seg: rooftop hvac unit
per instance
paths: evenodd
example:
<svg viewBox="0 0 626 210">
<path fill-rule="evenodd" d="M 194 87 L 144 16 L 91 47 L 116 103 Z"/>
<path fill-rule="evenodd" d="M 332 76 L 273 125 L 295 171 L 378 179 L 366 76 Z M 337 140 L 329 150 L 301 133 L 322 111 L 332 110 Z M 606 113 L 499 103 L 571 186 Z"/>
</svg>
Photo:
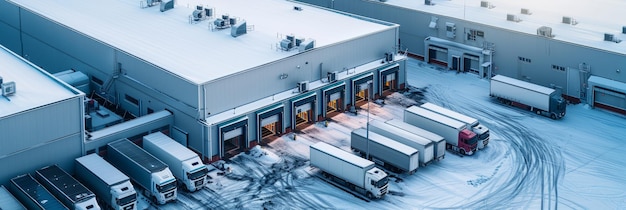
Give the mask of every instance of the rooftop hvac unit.
<svg viewBox="0 0 626 210">
<path fill-rule="evenodd" d="M 617 43 L 620 43 L 621 41 L 620 39 L 616 38 L 613 34 L 605 33 L 604 36 L 604 41 L 609 41 Z"/>
<path fill-rule="evenodd" d="M 213 15 L 213 8 L 204 8 L 206 18 L 207 17 L 212 17 Z"/>
<path fill-rule="evenodd" d="M 222 16 L 223 21 L 224 20 L 228 20 L 229 19 L 229 15 L 227 14 L 223 15 Z"/>
<path fill-rule="evenodd" d="M 434 5 L 434 2 L 433 4 L 431 0 L 425 0 L 424 3 L 426 5 L 430 5 L 428 6 L 433 5 Z"/>
<path fill-rule="evenodd" d="M 2 91 L 2 95 L 6 97 L 12 95 L 14 95 L 16 91 L 16 86 L 15 82 L 8 82 L 0 84 L 0 86 Z"/>
<path fill-rule="evenodd" d="M 301 93 L 307 92 L 308 90 L 309 81 L 302 81 L 297 83 L 298 92 Z"/>
<path fill-rule="evenodd" d="M 625 34 L 626 34 L 626 26 L 623 26 L 622 29 L 622 33 Z"/>
<path fill-rule="evenodd" d="M 530 10 L 526 8 L 522 8 L 521 10 L 521 14 L 529 15 L 533 14 L 532 13 Z"/>
<path fill-rule="evenodd" d="M 167 0 L 163 1 L 160 5 L 160 11 L 163 12 L 174 8 L 174 0 Z"/>
<path fill-rule="evenodd" d="M 305 41 L 305 39 L 303 38 L 296 38 L 295 41 L 295 46 L 297 46 L 297 47 L 301 45 L 301 43 Z"/>
<path fill-rule="evenodd" d="M 309 39 L 299 45 L 299 52 L 302 52 L 307 50 L 312 49 L 315 47 L 315 41 L 311 39 Z"/>
<path fill-rule="evenodd" d="M 289 50 L 293 47 L 293 42 L 292 44 L 291 40 L 287 39 L 283 39 L 282 41 L 281 39 L 280 46 L 282 50 L 284 50 L 288 51 Z"/>
<path fill-rule="evenodd" d="M 481 1 L 481 7 L 482 7 L 486 8 L 491 9 L 495 7 L 492 3 L 491 5 L 491 2 L 487 1 Z"/>
<path fill-rule="evenodd" d="M 203 6 L 199 5 L 198 5 L 194 11 L 192 12 L 192 16 L 194 21 L 200 21 L 205 19 L 205 12 Z"/>
<path fill-rule="evenodd" d="M 575 25 L 578 23 L 574 18 L 567 16 L 563 16 L 562 21 L 562 23 L 568 24 Z"/>
<path fill-rule="evenodd" d="M 247 30 L 246 21 L 241 21 L 241 22 L 231 27 L 231 36 L 236 37 L 247 33 Z"/>
<path fill-rule="evenodd" d="M 146 3 L 148 7 L 154 6 L 155 5 L 161 2 L 161 0 L 146 0 Z"/>
<path fill-rule="evenodd" d="M 551 38 L 555 36 L 552 33 L 552 29 L 551 27 L 543 26 L 537 29 L 537 35 L 538 35 Z"/>
<path fill-rule="evenodd" d="M 236 18 L 232 17 L 234 18 L 230 18 L 228 19 L 229 21 L 230 26 L 231 25 L 235 25 L 237 22 Z"/>
<path fill-rule="evenodd" d="M 294 6 L 294 10 L 298 11 L 302 11 L 303 10 L 302 7 L 298 6 Z"/>
<path fill-rule="evenodd" d="M 222 19 L 217 19 L 214 21 L 214 25 L 218 28 L 226 27 L 225 26 L 225 21 Z"/>
<path fill-rule="evenodd" d="M 520 18 L 513 14 L 507 14 L 507 21 L 518 22 L 522 21 L 521 20 Z"/>
<path fill-rule="evenodd" d="M 329 83 L 335 82 L 337 80 L 337 76 L 338 72 L 336 71 L 332 71 L 334 72 L 328 72 L 327 74 L 327 78 Z"/>
</svg>

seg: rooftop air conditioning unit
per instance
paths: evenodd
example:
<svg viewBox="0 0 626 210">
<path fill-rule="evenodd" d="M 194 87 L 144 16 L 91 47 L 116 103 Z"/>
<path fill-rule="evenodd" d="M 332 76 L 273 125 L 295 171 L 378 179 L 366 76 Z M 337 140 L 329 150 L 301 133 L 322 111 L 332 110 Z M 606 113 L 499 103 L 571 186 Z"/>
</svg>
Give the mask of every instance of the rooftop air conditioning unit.
<svg viewBox="0 0 626 210">
<path fill-rule="evenodd" d="M 567 16 L 563 16 L 562 21 L 562 23 L 568 24 L 575 25 L 578 23 L 574 18 Z"/>
<path fill-rule="evenodd" d="M 15 94 L 16 90 L 16 86 L 15 82 L 8 82 L 0 84 L 0 86 L 2 91 L 2 95 L 6 97 L 11 95 Z"/>
<path fill-rule="evenodd" d="M 623 26 L 622 29 L 622 33 L 625 34 L 626 34 L 626 26 Z"/>
<path fill-rule="evenodd" d="M 495 6 L 488 1 L 481 1 L 481 7 L 482 7 L 490 9 L 495 8 Z"/>
<path fill-rule="evenodd" d="M 281 39 L 280 46 L 282 50 L 284 50 L 288 51 L 289 50 L 293 47 L 293 42 L 292 44 L 291 40 L 287 39 L 283 39 L 282 41 Z"/>
<path fill-rule="evenodd" d="M 302 81 L 297 83 L 298 92 L 301 93 L 307 92 L 308 90 L 309 81 Z"/>
<path fill-rule="evenodd" d="M 300 43 L 302 43 L 306 40 L 303 38 L 296 38 L 295 41 L 295 46 L 298 47 L 302 44 Z"/>
<path fill-rule="evenodd" d="M 307 50 L 312 49 L 315 47 L 315 40 L 309 39 L 300 44 L 299 48 L 299 52 L 302 52 Z"/>
<path fill-rule="evenodd" d="M 521 20 L 517 15 L 511 14 L 507 14 L 507 21 L 518 22 L 522 21 Z"/>
<path fill-rule="evenodd" d="M 247 26 L 246 21 L 242 21 L 231 27 L 231 36 L 233 37 L 237 37 L 239 36 L 247 33 Z"/>
<path fill-rule="evenodd" d="M 328 72 L 327 74 L 327 78 L 329 83 L 335 82 L 337 80 L 337 76 L 338 72 L 336 71 L 332 71 L 334 72 Z"/>
<path fill-rule="evenodd" d="M 430 6 L 435 5 L 434 2 L 433 4 L 431 0 L 425 0 L 424 3 L 425 5 L 429 5 Z"/>
<path fill-rule="evenodd" d="M 605 33 L 604 36 L 604 41 L 612 41 L 610 42 L 620 43 L 622 40 L 619 39 L 614 36 L 613 34 Z"/>
<path fill-rule="evenodd" d="M 551 27 L 543 26 L 537 29 L 537 35 L 543 36 L 546 37 L 552 38 L 555 36 L 552 33 L 552 29 Z"/>
<path fill-rule="evenodd" d="M 174 8 L 174 0 L 164 0 L 160 5 L 160 11 L 163 12 Z"/>
<path fill-rule="evenodd" d="M 198 5 L 194 11 L 192 12 L 192 16 L 194 21 L 200 21 L 205 19 L 205 12 L 203 6 L 199 5 Z"/>
<path fill-rule="evenodd" d="M 522 8 L 521 10 L 521 14 L 529 15 L 533 14 L 532 13 L 530 10 L 526 8 Z"/>
</svg>

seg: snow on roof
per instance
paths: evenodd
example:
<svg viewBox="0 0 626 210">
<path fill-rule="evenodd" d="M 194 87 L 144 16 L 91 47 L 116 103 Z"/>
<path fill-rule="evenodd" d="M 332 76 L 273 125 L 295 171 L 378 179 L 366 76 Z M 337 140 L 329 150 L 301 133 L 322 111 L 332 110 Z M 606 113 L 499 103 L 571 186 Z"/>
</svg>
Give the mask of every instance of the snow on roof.
<svg viewBox="0 0 626 210">
<path fill-rule="evenodd" d="M 429 110 L 416 106 L 412 106 L 405 109 L 405 112 L 407 112 L 419 115 L 439 122 L 456 128 L 461 128 L 466 126 L 466 124 L 457 120 L 448 117 Z"/>
<path fill-rule="evenodd" d="M 515 31 L 530 34 L 537 34 L 537 29 L 542 26 L 551 27 L 554 35 L 554 39 L 622 54 L 626 54 L 626 42 L 617 43 L 604 41 L 604 33 L 613 33 L 617 39 L 626 40 L 626 34 L 622 34 L 622 27 L 626 25 L 626 14 L 623 10 L 626 6 L 626 1 L 620 0 L 598 0 L 594 1 L 582 0 L 530 0 L 522 1 L 500 0 L 482 0 L 489 2 L 495 7 L 491 9 L 481 7 L 481 0 L 432 0 L 433 6 L 425 5 L 423 1 L 405 0 L 389 0 L 385 3 L 393 5 L 434 14 L 434 16 L 442 15 Z M 578 23 L 574 25 L 561 23 L 564 16 L 572 17 Z M 512 14 L 520 18 L 521 22 L 507 21 L 507 14 Z M 530 9 L 530 15 L 521 14 L 521 8 Z"/>
<path fill-rule="evenodd" d="M 359 167 L 364 168 L 368 166 L 373 165 L 374 163 L 366 159 L 357 156 L 341 149 L 324 142 L 319 142 L 310 146 L 310 148 L 314 148 L 327 154 L 334 156 Z"/>
<path fill-rule="evenodd" d="M 501 75 L 497 75 L 491 78 L 492 81 L 497 81 L 501 82 L 520 87 L 524 87 L 526 89 L 532 90 L 543 94 L 548 95 L 552 94 L 555 90 L 550 88 L 535 84 L 520 80 L 508 77 Z"/>
<path fill-rule="evenodd" d="M 43 70 L 31 63 L 27 61 L 0 45 L 0 75 L 3 79 L 3 83 L 15 82 L 15 88 L 16 92 L 12 95 L 5 98 L 0 95 L 0 118 L 10 115 L 39 107 L 75 97 L 80 94 L 73 89 L 68 85 L 57 80 Z"/>
<path fill-rule="evenodd" d="M 622 92 L 622 93 L 626 93 L 626 83 L 619 82 L 614 80 L 608 79 L 602 77 L 594 76 L 590 76 L 588 80 L 589 85 L 592 86 L 599 86 L 611 89 Z"/>
<path fill-rule="evenodd" d="M 140 8 L 140 1 L 113 0 L 104 2 L 93 0 L 9 0 L 15 3 L 50 19 L 144 60 L 197 84 L 203 83 L 291 56 L 298 53 L 298 49 L 287 51 L 278 50 L 279 43 L 287 35 L 315 40 L 315 48 L 345 41 L 367 34 L 382 31 L 396 26 L 390 24 L 383 24 L 352 17 L 327 10 L 288 1 L 274 0 L 216 0 L 212 1 L 202 0 L 177 0 L 175 8 L 161 13 L 159 6 Z M 220 17 L 224 14 L 238 18 L 238 22 L 246 20 L 249 31 L 244 35 L 235 38 L 230 35 L 231 28 L 211 31 L 208 23 L 213 23 L 215 17 L 195 24 L 189 24 L 189 17 L 195 9 L 196 5 L 203 5 L 207 8 L 214 8 L 214 16 Z M 296 10 L 293 6 L 299 6 L 301 10 Z"/>
<path fill-rule="evenodd" d="M 418 152 L 417 150 L 413 148 L 401 143 L 381 135 L 372 131 L 369 131 L 369 136 L 366 135 L 367 130 L 363 128 L 358 129 L 354 130 L 351 132 L 362 137 L 369 137 L 370 140 L 378 143 L 382 145 L 385 145 L 404 154 L 409 156 L 414 154 Z"/>
</svg>

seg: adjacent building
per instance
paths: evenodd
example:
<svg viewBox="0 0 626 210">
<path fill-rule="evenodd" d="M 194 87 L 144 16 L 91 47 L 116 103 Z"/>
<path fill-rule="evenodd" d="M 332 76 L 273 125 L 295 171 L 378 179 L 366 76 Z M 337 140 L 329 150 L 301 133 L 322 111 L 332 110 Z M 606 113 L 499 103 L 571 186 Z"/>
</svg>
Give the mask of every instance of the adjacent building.
<svg viewBox="0 0 626 210">
<path fill-rule="evenodd" d="M 376 98 L 405 87 L 405 56 L 398 54 L 399 25 L 291 1 L 273 0 L 162 1 L 153 4 L 147 3 L 154 1 L 36 0 L 13 0 L 0 3 L 0 42 L 11 42 L 10 48 L 32 62 L 53 73 L 71 69 L 82 72 L 89 77 L 90 98 L 101 98 L 124 109 L 137 118 L 167 110 L 161 117 L 173 116 L 173 122 L 166 132 L 174 139 L 198 153 L 208 162 L 236 154 L 262 142 L 326 119 L 336 113 L 353 110 L 368 101 L 370 93 Z M 85 153 L 100 152 L 109 140 L 94 139 L 93 133 L 88 133 L 85 143 L 90 146 Z"/>
<path fill-rule="evenodd" d="M 58 80 L 40 68 L 0 45 L 0 87 L 2 87 L 0 98 L 0 165 L 4 167 L 0 171 L 0 183 L 7 185 L 9 180 L 14 177 L 40 168 L 48 165 L 57 164 L 67 170 L 73 169 L 73 159 L 82 155 L 82 143 L 85 136 L 83 121 L 83 103 L 84 93 Z"/>
<path fill-rule="evenodd" d="M 451 70 L 476 73 L 480 77 L 490 78 L 490 75 L 500 74 L 560 90 L 569 101 L 576 103 L 584 101 L 591 105 L 620 113 L 626 114 L 626 76 L 623 72 L 626 68 L 626 41 L 626 24 L 625 2 L 612 0 L 588 1 L 581 0 L 523 1 L 493 0 L 426 0 L 422 1 L 406 0 L 371 1 L 357 0 L 299 0 L 299 1 L 400 24 L 400 48 L 418 58 Z"/>
</svg>

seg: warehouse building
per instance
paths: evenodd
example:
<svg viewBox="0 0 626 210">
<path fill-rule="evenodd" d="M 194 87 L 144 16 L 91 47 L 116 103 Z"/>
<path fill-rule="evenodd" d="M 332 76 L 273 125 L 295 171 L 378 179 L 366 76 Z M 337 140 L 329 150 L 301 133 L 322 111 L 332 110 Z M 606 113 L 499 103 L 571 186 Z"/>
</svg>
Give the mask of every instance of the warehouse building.
<svg viewBox="0 0 626 210">
<path fill-rule="evenodd" d="M 88 97 L 105 99 L 138 118 L 159 113 L 153 120 L 173 118 L 172 126 L 164 128 L 168 134 L 182 144 L 202 155 L 205 161 L 213 161 L 236 154 L 262 142 L 321 121 L 338 113 L 357 108 L 366 102 L 371 91 L 376 98 L 405 87 L 405 56 L 397 54 L 398 48 L 399 25 L 289 1 L 271 0 L 246 1 L 242 0 L 195 1 L 132 1 L 114 0 L 105 2 L 92 0 L 14 0 L 0 4 L 0 40 L 14 43 L 11 48 L 29 60 L 53 73 L 73 68 L 89 76 L 91 92 Z M 119 132 L 129 129 L 112 126 L 87 135 L 87 153 L 100 152 L 102 146 L 112 139 L 104 136 L 119 136 Z"/>
<path fill-rule="evenodd" d="M 0 172 L 0 184 L 7 185 L 9 180 L 15 176 L 30 172 L 48 165 L 57 164 L 68 170 L 73 169 L 73 159 L 82 155 L 82 141 L 85 136 L 82 117 L 84 94 L 76 89 L 56 79 L 42 69 L 27 61 L 0 45 L 0 82 L 1 92 L 0 101 L 0 164 L 2 168 Z"/>
<path fill-rule="evenodd" d="M 622 72 L 626 67 L 626 41 L 626 15 L 623 11 L 626 6 L 626 2 L 610 0 L 590 1 L 577 0 L 527 1 L 487 0 L 426 0 L 422 1 L 406 0 L 365 1 L 360 0 L 298 0 L 308 3 L 400 24 L 400 47 L 419 59 L 438 65 L 445 69 L 474 73 L 481 77 L 491 78 L 487 75 L 501 74 L 560 90 L 569 101 L 575 103 L 582 101 L 594 106 L 624 114 L 626 114 L 626 93 L 622 90 L 626 83 L 626 75 Z"/>
</svg>

